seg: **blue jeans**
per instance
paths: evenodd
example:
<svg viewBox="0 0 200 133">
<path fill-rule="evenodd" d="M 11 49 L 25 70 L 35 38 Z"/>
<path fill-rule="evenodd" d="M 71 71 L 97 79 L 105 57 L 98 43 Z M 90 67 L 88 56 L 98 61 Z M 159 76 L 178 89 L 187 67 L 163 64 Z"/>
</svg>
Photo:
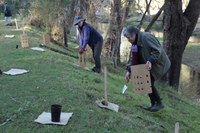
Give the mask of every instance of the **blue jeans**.
<svg viewBox="0 0 200 133">
<path fill-rule="evenodd" d="M 5 17 L 5 21 L 6 25 L 12 24 L 11 23 L 11 17 Z"/>
</svg>

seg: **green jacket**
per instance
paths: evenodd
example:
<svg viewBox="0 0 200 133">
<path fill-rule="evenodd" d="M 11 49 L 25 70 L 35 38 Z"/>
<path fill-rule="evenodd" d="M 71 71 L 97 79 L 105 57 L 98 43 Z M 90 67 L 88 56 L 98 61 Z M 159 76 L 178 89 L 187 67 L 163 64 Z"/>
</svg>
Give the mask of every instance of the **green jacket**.
<svg viewBox="0 0 200 133">
<path fill-rule="evenodd" d="M 150 71 L 155 80 L 160 78 L 166 74 L 169 69 L 171 64 L 169 59 L 164 50 L 160 44 L 160 42 L 151 34 L 147 32 L 139 32 L 138 35 L 137 44 L 140 48 L 141 46 L 142 57 L 144 61 L 146 63 L 148 61 L 150 61 L 152 64 L 152 69 Z M 130 62 L 132 62 L 132 56 L 130 59 Z M 137 57 L 140 58 L 142 58 L 141 57 Z"/>
</svg>

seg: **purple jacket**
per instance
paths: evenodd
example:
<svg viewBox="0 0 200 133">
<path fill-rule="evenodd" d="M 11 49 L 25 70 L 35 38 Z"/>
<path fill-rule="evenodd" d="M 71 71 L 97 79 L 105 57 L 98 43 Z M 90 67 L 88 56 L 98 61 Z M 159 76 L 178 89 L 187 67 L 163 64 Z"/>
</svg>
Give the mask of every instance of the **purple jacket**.
<svg viewBox="0 0 200 133">
<path fill-rule="evenodd" d="M 79 32 L 79 40 L 80 48 L 86 48 L 87 44 L 91 47 L 94 47 L 97 43 L 98 42 L 103 40 L 102 36 L 89 24 L 85 22 L 84 23 L 84 24 L 82 28 L 78 28 Z"/>
</svg>

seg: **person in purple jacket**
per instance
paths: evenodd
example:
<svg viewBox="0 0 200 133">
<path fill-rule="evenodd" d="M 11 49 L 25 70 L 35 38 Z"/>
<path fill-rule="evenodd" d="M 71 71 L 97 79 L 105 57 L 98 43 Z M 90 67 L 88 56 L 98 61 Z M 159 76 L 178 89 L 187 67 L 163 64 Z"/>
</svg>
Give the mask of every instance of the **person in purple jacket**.
<svg viewBox="0 0 200 133">
<path fill-rule="evenodd" d="M 93 72 L 100 73 L 101 71 L 101 59 L 100 59 L 102 48 L 103 42 L 103 38 L 98 31 L 93 28 L 90 24 L 86 23 L 84 18 L 80 16 L 76 16 L 74 19 L 73 25 L 78 27 L 79 35 L 79 43 L 80 47 L 79 52 L 81 54 L 83 54 L 86 50 L 87 43 L 89 45 L 92 50 L 93 54 L 94 62 L 95 60 L 95 65 L 92 69 Z"/>
</svg>

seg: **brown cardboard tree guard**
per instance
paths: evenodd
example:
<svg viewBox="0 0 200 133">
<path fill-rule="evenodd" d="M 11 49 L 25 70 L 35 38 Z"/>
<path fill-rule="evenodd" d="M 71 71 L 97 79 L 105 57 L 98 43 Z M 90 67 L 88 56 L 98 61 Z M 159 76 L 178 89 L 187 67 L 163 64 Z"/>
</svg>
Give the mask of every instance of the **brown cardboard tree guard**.
<svg viewBox="0 0 200 133">
<path fill-rule="evenodd" d="M 44 33 L 42 42 L 45 46 L 46 45 L 50 44 L 50 35 L 49 34 L 45 34 Z"/>
<path fill-rule="evenodd" d="M 29 46 L 28 42 L 28 38 L 26 34 L 21 34 L 20 36 L 20 40 L 21 42 L 22 48 L 28 48 Z"/>
<path fill-rule="evenodd" d="M 140 64 L 142 65 L 137 65 L 131 66 L 131 79 L 133 83 L 134 87 L 135 88 L 133 88 L 135 92 L 141 94 L 145 94 L 152 93 L 151 82 L 150 76 L 150 72 L 147 70 L 146 65 L 147 64 Z"/>
</svg>

